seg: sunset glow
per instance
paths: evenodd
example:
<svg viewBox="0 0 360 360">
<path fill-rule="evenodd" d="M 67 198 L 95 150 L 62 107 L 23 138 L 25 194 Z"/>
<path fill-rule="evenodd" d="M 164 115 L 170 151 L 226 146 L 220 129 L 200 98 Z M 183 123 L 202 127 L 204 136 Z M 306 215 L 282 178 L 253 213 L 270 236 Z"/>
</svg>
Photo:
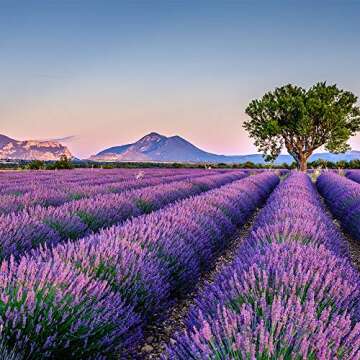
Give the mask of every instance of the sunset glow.
<svg viewBox="0 0 360 360">
<path fill-rule="evenodd" d="M 257 152 L 242 127 L 245 118 L 244 109 L 250 100 L 277 86 L 292 82 L 307 87 L 317 81 L 327 80 L 360 95 L 360 80 L 359 76 L 360 50 L 358 44 L 360 4 L 353 2 L 287 2 L 283 1 L 259 4 L 251 2 L 218 2 L 162 1 L 158 2 L 142 1 L 78 1 L 39 2 L 1 1 L 0 16 L 0 99 L 1 133 L 17 139 L 46 139 L 70 137 L 64 142 L 77 157 L 87 157 L 107 147 L 132 142 L 149 132 L 155 131 L 165 135 L 180 135 L 207 151 L 223 154 L 241 154 Z M 350 140 L 354 149 L 360 149 L 360 137 Z"/>
</svg>

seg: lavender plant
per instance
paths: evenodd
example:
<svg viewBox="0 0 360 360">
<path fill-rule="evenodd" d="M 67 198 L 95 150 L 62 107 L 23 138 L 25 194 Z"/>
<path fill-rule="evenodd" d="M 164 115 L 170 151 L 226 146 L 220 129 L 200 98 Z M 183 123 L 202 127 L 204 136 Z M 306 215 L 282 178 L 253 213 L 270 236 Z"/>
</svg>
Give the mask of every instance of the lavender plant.
<svg viewBox="0 0 360 360">
<path fill-rule="evenodd" d="M 185 330 L 175 336 L 175 344 L 169 345 L 163 359 L 306 359 L 358 359 L 360 355 L 360 317 L 358 300 L 360 288 L 359 276 L 350 263 L 344 239 L 326 214 L 312 185 L 304 174 L 292 173 L 273 193 L 255 221 L 253 232 L 241 247 L 234 262 L 220 274 L 213 284 L 209 284 L 197 298 L 189 313 Z M 323 223 L 328 226 L 319 227 Z"/>
<path fill-rule="evenodd" d="M 360 184 L 334 173 L 328 172 L 320 176 L 317 181 L 317 186 L 320 192 L 324 197 L 330 209 L 333 213 L 340 221 L 344 229 L 356 239 L 360 241 Z"/>
<path fill-rule="evenodd" d="M 308 176 L 302 173 L 294 172 L 272 193 L 267 204 L 259 215 L 252 229 L 252 232 L 248 242 L 256 246 L 262 242 L 274 242 L 295 241 L 307 244 L 319 245 L 324 244 L 335 253 L 344 256 L 349 256 L 349 249 L 347 243 L 331 219 L 326 213 L 319 196 L 314 186 Z"/>
<path fill-rule="evenodd" d="M 8 347 L 14 347 L 16 351 L 30 359 L 47 358 L 62 359 L 68 357 L 75 359 L 81 359 L 89 357 L 94 354 L 100 355 L 124 348 L 137 341 L 141 336 L 138 318 L 130 307 L 126 305 L 118 295 L 112 292 L 106 282 L 97 281 L 81 273 L 76 273 L 68 266 L 54 259 L 48 262 L 40 262 L 33 259 L 23 258 L 18 264 L 12 260 L 2 263 L 0 285 L 1 290 L 0 309 L 1 337 Z"/>
<path fill-rule="evenodd" d="M 100 229 L 122 222 L 131 217 L 144 213 L 137 205 L 139 199 L 146 199 L 145 194 L 149 194 L 147 198 L 150 203 L 153 211 L 172 202 L 228 183 L 244 177 L 244 173 L 226 174 L 212 175 L 202 179 L 194 179 L 131 191 L 120 194 L 108 194 L 88 199 L 83 199 L 71 202 L 58 207 L 37 207 L 15 214 L 0 216 L 0 244 L 1 256 L 5 258 L 11 255 L 18 256 L 31 249 L 45 243 L 53 245 L 68 239 L 74 240 L 80 238 Z M 198 183 L 203 184 L 199 189 Z"/>
<path fill-rule="evenodd" d="M 349 178 L 349 179 L 354 181 L 358 183 L 360 183 L 360 171 L 358 170 L 348 170 L 346 173 L 347 178 Z"/>
<path fill-rule="evenodd" d="M 213 260 L 219 250 L 228 242 L 236 227 L 243 224 L 247 215 L 263 202 L 280 180 L 272 173 L 264 173 L 240 180 L 191 198 L 180 201 L 159 211 L 130 220 L 122 226 L 115 226 L 74 242 L 64 242 L 52 248 L 40 247 L 30 255 L 21 258 L 19 264 L 12 259 L 3 262 L 2 271 L 5 275 L 0 285 L 1 295 L 0 318 L 2 325 L 0 333 L 9 347 L 16 346 L 25 356 L 35 358 L 41 354 L 50 358 L 88 358 L 92 356 L 108 357 L 116 351 L 124 355 L 141 340 L 141 329 L 150 321 L 160 321 L 163 314 L 172 304 L 176 296 L 192 289 L 201 273 Z M 209 257 L 204 256 L 201 250 L 207 249 Z M 237 213 L 244 213 L 243 217 L 236 217 Z M 189 223 L 194 232 L 189 232 Z"/>
<path fill-rule="evenodd" d="M 15 183 L 13 177 L 9 172 L 0 177 L 0 184 L 2 187 L 0 190 L 0 215 L 16 212 L 26 209 L 28 210 L 37 206 L 46 207 L 53 206 L 59 206 L 70 201 L 75 200 L 113 193 L 121 193 L 130 190 L 140 189 L 145 187 L 166 184 L 177 181 L 189 180 L 215 174 L 221 175 L 221 171 L 212 172 L 201 170 L 188 170 L 185 172 L 176 173 L 167 171 L 149 171 L 141 179 L 137 179 L 132 170 L 127 171 L 121 170 L 108 174 L 103 172 L 101 177 L 95 172 L 90 172 L 87 170 L 76 171 L 76 175 L 80 178 L 74 178 L 63 172 L 55 178 L 54 175 L 43 179 L 37 179 L 37 172 L 27 172 L 20 177 L 21 182 Z M 231 174 L 240 174 L 239 171 L 232 171 Z M 245 175 L 244 171 L 240 172 Z"/>
</svg>

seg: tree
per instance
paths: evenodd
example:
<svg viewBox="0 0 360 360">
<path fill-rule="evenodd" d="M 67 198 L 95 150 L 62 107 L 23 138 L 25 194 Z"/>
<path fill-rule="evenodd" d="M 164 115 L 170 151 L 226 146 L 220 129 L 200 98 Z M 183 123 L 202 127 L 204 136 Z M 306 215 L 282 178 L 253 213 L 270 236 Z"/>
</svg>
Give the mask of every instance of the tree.
<svg viewBox="0 0 360 360">
<path fill-rule="evenodd" d="M 243 164 L 243 168 L 247 168 L 252 169 L 256 168 L 256 166 L 253 162 L 249 161 L 247 161 Z"/>
<path fill-rule="evenodd" d="M 28 169 L 32 170 L 36 170 L 43 169 L 45 164 L 43 161 L 39 160 L 32 160 L 27 166 Z"/>
<path fill-rule="evenodd" d="M 251 101 L 246 109 L 246 113 L 251 118 L 242 125 L 249 133 L 250 137 L 254 138 L 254 143 L 263 154 L 267 161 L 275 160 L 285 145 L 288 152 L 295 160 L 299 169 L 306 172 L 308 159 L 315 150 L 322 146 L 327 150 L 334 153 L 344 152 L 350 149 L 347 143 L 350 137 L 360 130 L 360 108 L 356 106 L 357 98 L 353 93 L 340 89 L 335 85 L 328 86 L 325 82 L 319 82 L 307 90 L 297 86 L 289 84 L 276 89 L 272 92 L 266 93 L 262 98 Z"/>
<path fill-rule="evenodd" d="M 72 162 L 70 158 L 69 158 L 65 155 L 61 155 L 59 161 L 58 159 L 55 163 L 55 167 L 58 169 L 72 169 L 74 167 Z"/>
<path fill-rule="evenodd" d="M 47 168 L 47 169 L 51 170 L 58 169 L 73 169 L 74 167 L 74 166 L 70 158 L 66 158 L 68 157 L 65 155 L 61 155 L 59 160 L 55 161 L 55 162 L 48 165 Z"/>
</svg>

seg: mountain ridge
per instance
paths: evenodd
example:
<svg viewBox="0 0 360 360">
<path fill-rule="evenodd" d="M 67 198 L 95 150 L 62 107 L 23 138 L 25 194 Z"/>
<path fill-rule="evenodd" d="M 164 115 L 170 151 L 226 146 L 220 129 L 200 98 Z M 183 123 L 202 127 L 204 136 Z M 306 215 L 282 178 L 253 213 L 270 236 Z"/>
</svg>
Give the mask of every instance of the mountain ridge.
<svg viewBox="0 0 360 360">
<path fill-rule="evenodd" d="M 25 140 L 16 140 L 9 137 L 5 135 L 0 135 L 0 159 L 17 160 L 33 160 L 54 161 L 59 159 L 63 154 L 69 158 L 73 158 L 73 156 L 67 147 L 63 145 L 56 141 Z"/>
<path fill-rule="evenodd" d="M 177 135 L 167 137 L 155 132 L 151 132 L 135 142 L 123 145 L 115 146 L 105 149 L 90 157 L 89 159 L 94 161 L 137 162 L 181 162 L 236 163 L 243 163 L 249 161 L 258 164 L 264 164 L 265 161 L 261 154 L 235 155 L 224 155 L 214 154 L 203 150 L 197 147 L 185 139 Z M 348 161 L 358 159 L 360 159 L 360 151 L 351 151 L 343 154 L 321 153 L 316 153 L 311 156 L 309 161 L 313 161 L 319 159 L 329 160 L 334 162 L 342 160 Z M 276 159 L 275 163 L 280 164 L 284 163 L 291 164 L 294 160 L 290 155 L 282 154 Z"/>
</svg>

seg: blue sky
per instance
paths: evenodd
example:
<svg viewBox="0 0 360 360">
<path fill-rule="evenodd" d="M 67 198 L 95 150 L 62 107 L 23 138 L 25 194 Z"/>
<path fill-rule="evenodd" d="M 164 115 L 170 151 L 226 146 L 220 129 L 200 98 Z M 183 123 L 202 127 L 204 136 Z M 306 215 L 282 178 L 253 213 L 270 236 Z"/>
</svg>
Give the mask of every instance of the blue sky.
<svg viewBox="0 0 360 360">
<path fill-rule="evenodd" d="M 167 135 L 180 134 L 206 150 L 219 153 L 234 154 L 254 152 L 255 148 L 241 126 L 246 117 L 244 110 L 249 101 L 278 86 L 291 82 L 307 87 L 318 81 L 326 80 L 360 95 L 360 20 L 360 1 L 174 1 L 126 1 L 38 0 L 10 1 L 0 0 L 0 103 L 1 133 L 20 139 L 33 138 L 44 139 L 70 137 L 65 141 L 76 156 L 88 156 L 108 146 L 130 142 L 151 131 L 156 131 Z M 351 140 L 353 148 L 360 149 L 360 136 Z"/>
</svg>

